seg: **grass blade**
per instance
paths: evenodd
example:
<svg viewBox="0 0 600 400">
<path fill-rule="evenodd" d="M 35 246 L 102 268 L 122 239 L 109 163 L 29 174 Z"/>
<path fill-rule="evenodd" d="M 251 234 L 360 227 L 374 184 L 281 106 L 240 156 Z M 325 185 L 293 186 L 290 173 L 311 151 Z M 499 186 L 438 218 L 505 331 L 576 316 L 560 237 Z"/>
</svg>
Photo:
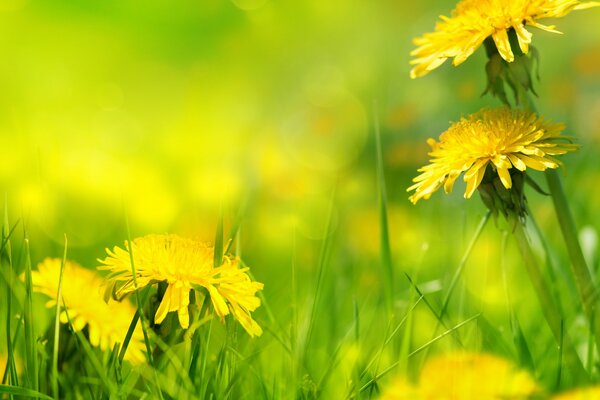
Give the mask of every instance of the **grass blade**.
<svg viewBox="0 0 600 400">
<path fill-rule="evenodd" d="M 54 338 L 52 358 L 52 390 L 54 398 L 59 399 L 58 369 L 58 358 L 59 346 L 60 324 L 61 304 L 62 296 L 62 287 L 63 273 L 66 261 L 68 244 L 68 240 L 66 234 L 64 236 L 64 248 L 60 271 L 56 301 L 54 331 Z"/>
<path fill-rule="evenodd" d="M 16 396 L 36 398 L 43 399 L 53 400 L 53 398 L 35 390 L 25 388 L 16 386 L 0 384 L 0 393 L 4 393 L 8 394 L 12 396 Z"/>
<path fill-rule="evenodd" d="M 387 196 L 384 171 L 380 126 L 377 110 L 374 104 L 373 111 L 374 125 L 376 144 L 376 164 L 379 200 L 379 216 L 380 238 L 380 250 L 382 273 L 382 279 L 384 283 L 384 290 L 387 309 L 390 316 L 393 310 L 394 278 L 391 249 L 389 235 L 387 208 Z"/>
<path fill-rule="evenodd" d="M 34 328 L 33 306 L 32 297 L 33 287 L 32 289 L 31 258 L 30 253 L 29 240 L 26 233 L 24 242 L 26 260 L 25 265 L 25 286 L 26 290 L 25 294 L 24 315 L 25 341 L 25 347 L 27 371 L 28 380 L 30 385 L 33 390 L 39 390 L 39 382 L 37 360 L 37 352 Z"/>
</svg>

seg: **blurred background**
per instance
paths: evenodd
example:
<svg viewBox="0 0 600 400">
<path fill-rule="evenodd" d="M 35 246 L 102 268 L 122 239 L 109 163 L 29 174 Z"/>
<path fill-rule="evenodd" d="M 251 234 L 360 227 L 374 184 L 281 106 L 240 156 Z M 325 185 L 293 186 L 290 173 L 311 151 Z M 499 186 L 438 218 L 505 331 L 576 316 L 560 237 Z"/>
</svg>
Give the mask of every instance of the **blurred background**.
<svg viewBox="0 0 600 400">
<path fill-rule="evenodd" d="M 69 257 L 92 268 L 107 246 L 120 245 L 126 237 L 125 221 L 128 217 L 133 236 L 169 232 L 213 241 L 217 218 L 223 209 L 227 229 L 239 211 L 243 214 L 239 249 L 258 280 L 266 283 L 265 295 L 273 304 L 287 304 L 292 261 L 298 270 L 300 297 L 314 282 L 321 242 L 326 234 L 336 237 L 328 273 L 330 298 L 340 315 L 328 325 L 351 320 L 352 302 L 374 300 L 382 290 L 374 128 L 374 114 L 381 126 L 393 262 L 399 287 L 405 284 L 401 271 L 407 271 L 434 293 L 455 268 L 485 208 L 477 198 L 464 202 L 460 183 L 449 197 L 439 193 L 415 206 L 408 203 L 406 190 L 419 167 L 428 161 L 426 138 L 436 137 L 461 116 L 499 102 L 483 93 L 485 56 L 482 48 L 457 69 L 447 64 L 421 79 L 409 79 L 411 39 L 432 30 L 440 14 L 449 15 L 456 2 L 445 0 L 400 1 L 282 0 L 145 0 L 11 0 L 0 2 L 0 186 L 6 196 L 10 221 L 21 221 L 30 239 L 34 266 L 46 256 L 61 256 L 65 233 L 69 239 Z M 540 53 L 539 112 L 564 123 L 583 147 L 577 155 L 565 157 L 564 179 L 578 224 L 586 227 L 586 250 L 593 259 L 600 217 L 600 166 L 597 161 L 600 144 L 600 8 L 574 12 L 555 23 L 564 36 L 533 29 L 533 43 Z M 465 295 L 495 312 L 506 308 L 498 267 L 500 257 L 509 268 L 521 268 L 500 244 L 501 234 L 489 225 L 466 271 Z M 557 231 L 550 200 L 532 192 L 529 199 L 540 225 Z M 423 325 L 423 338 L 428 340 L 431 328 Z M 528 285 L 515 275 L 515 288 Z M 324 228 L 328 217 L 332 224 L 328 234 Z M 287 315 L 282 307 L 275 315 Z M 537 317 L 525 324 L 540 323 Z M 543 175 L 536 178 L 544 187 Z"/>
</svg>

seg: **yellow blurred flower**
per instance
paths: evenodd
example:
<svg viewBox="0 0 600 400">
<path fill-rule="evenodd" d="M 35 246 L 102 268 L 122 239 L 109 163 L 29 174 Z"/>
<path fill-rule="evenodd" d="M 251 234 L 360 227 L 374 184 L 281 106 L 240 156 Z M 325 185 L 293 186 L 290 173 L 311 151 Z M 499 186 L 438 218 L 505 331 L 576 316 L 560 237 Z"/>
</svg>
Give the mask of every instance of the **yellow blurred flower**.
<svg viewBox="0 0 600 400">
<path fill-rule="evenodd" d="M 89 340 L 91 344 L 104 350 L 111 350 L 116 343 L 122 343 L 136 311 L 132 304 L 128 302 L 105 302 L 101 293 L 104 280 L 94 272 L 83 267 L 72 261 L 66 261 L 63 272 L 62 287 L 62 301 L 66 309 L 61 312 L 60 321 L 64 323 L 72 322 L 72 328 L 76 331 L 80 331 L 87 326 L 89 334 Z M 38 265 L 38 271 L 32 271 L 33 290 L 50 296 L 50 300 L 46 303 L 47 307 L 54 307 L 56 303 L 60 273 L 61 260 L 56 258 L 47 258 Z M 136 364 L 145 361 L 144 350 L 143 334 L 139 325 L 135 329 L 124 358 Z"/>
<path fill-rule="evenodd" d="M 467 400 L 486 400 L 509 399 L 516 400 L 530 398 L 530 396 L 538 391 L 537 385 L 528 372 L 519 369 L 507 361 L 493 355 L 468 353 L 454 353 L 433 358 L 427 362 L 420 375 L 420 390 L 424 399 Z"/>
<path fill-rule="evenodd" d="M 223 264 L 214 268 L 214 247 L 202 242 L 170 234 L 168 235 L 149 235 L 133 240 L 131 247 L 138 289 L 159 282 L 167 282 L 168 286 L 155 315 L 155 323 L 159 324 L 165 319 L 168 312 L 177 311 L 180 324 L 184 329 L 189 328 L 189 313 L 190 291 L 197 285 L 205 288 L 209 294 L 216 313 L 221 319 L 231 313 L 251 336 L 258 336 L 262 334 L 262 330 L 249 314 L 260 306 L 260 300 L 255 293 L 263 288 L 262 283 L 252 281 L 247 274 L 248 268 L 240 268 L 239 259 L 223 256 Z M 99 260 L 103 265 L 98 269 L 111 270 L 109 280 L 114 286 L 114 295 L 119 299 L 137 290 L 133 278 L 129 243 L 125 241 L 125 250 L 115 246 L 113 250 L 106 249 L 108 256 L 103 260 Z"/>
<path fill-rule="evenodd" d="M 411 385 L 403 379 L 398 379 L 388 386 L 380 399 L 384 400 L 496 400 L 500 399 L 523 400 L 528 399 L 540 391 L 530 374 L 517 368 L 506 360 L 491 355 L 460 352 L 435 357 L 428 361 L 421 372 L 418 385 Z"/>
<path fill-rule="evenodd" d="M 414 204 L 421 198 L 427 199 L 443 185 L 446 193 L 450 193 L 456 180 L 461 173 L 465 172 L 464 179 L 467 184 L 464 198 L 470 198 L 481 182 L 489 165 L 507 190 L 512 187 L 510 169 L 515 168 L 519 171 L 525 171 L 527 167 L 542 171 L 548 168 L 559 168 L 560 162 L 551 156 L 564 154 L 577 148 L 575 144 L 565 143 L 569 138 L 560 135 L 565 125 L 550 123 L 530 112 L 505 108 L 484 109 L 453 124 L 446 132 L 442 133 L 438 142 L 430 138 L 427 143 L 432 147 L 430 164 L 419 169 L 420 175 L 413 179 L 414 184 L 406 190 L 416 192 L 408 198 Z"/>
<path fill-rule="evenodd" d="M 402 378 L 396 378 L 382 393 L 380 400 L 418 400 L 423 399 L 419 392 L 419 389 L 408 382 Z"/>
<path fill-rule="evenodd" d="M 418 47 L 410 53 L 414 58 L 410 63 L 416 66 L 410 72 L 411 78 L 422 76 L 443 64 L 449 58 L 454 58 L 453 63 L 455 67 L 465 61 L 488 37 L 492 38 L 499 53 L 505 61 L 512 62 L 514 57 L 509 40 L 508 32 L 513 29 L 516 33 L 520 50 L 524 53 L 528 53 L 532 35 L 524 26 L 528 25 L 551 32 L 558 33 L 553 25 L 544 25 L 538 22 L 540 19 L 562 17 L 572 11 L 600 5 L 598 2 L 583 2 L 575 0 L 516 0 L 512 1 L 498 0 L 462 0 L 458 4 L 450 17 L 442 16 L 440 21 L 436 24 L 435 30 L 413 40 Z"/>
<path fill-rule="evenodd" d="M 593 400 L 600 399 L 600 386 L 591 387 L 582 389 L 575 390 L 560 394 L 552 397 L 551 400 Z"/>
</svg>

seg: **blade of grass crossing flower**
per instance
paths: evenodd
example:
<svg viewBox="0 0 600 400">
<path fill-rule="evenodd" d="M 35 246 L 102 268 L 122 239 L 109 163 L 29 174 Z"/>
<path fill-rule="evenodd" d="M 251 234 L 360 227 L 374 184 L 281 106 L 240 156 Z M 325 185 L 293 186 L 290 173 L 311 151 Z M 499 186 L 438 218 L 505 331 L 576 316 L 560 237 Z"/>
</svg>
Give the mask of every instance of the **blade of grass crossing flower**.
<svg viewBox="0 0 600 400">
<path fill-rule="evenodd" d="M 135 289 L 134 294 L 136 299 L 137 309 L 137 313 L 139 316 L 146 349 L 146 353 L 148 362 L 152 368 L 156 394 L 158 398 L 162 400 L 163 396 L 156 371 L 152 350 L 149 339 L 147 323 L 143 311 L 144 303 L 141 302 L 141 297 L 139 293 L 134 259 L 130 228 L 129 224 L 129 220 L 126 215 L 126 221 L 127 237 L 132 275 Z"/>
<path fill-rule="evenodd" d="M 37 360 L 37 351 L 34 328 L 34 323 L 32 297 L 33 288 L 32 287 L 31 261 L 29 241 L 25 232 L 25 238 L 24 242 L 25 250 L 25 297 L 24 318 L 25 340 L 25 347 L 28 382 L 31 388 L 36 391 L 39 390 L 39 382 Z"/>
<path fill-rule="evenodd" d="M 545 174 L 563 237 L 571 262 L 571 267 L 583 306 L 588 318 L 591 330 L 595 336 L 596 346 L 597 350 L 600 351 L 600 315 L 599 292 L 593 279 L 584 257 L 579 243 L 577 231 L 559 175 L 557 171 L 553 169 L 547 169 Z"/>
<path fill-rule="evenodd" d="M 382 150 L 381 136 L 379 119 L 376 107 L 374 103 L 373 110 L 374 126 L 376 145 L 376 165 L 379 201 L 379 217 L 380 239 L 380 252 L 382 272 L 382 278 L 384 289 L 386 305 L 390 316 L 393 312 L 394 278 L 391 249 L 389 235 L 387 208 L 387 197 Z"/>
<path fill-rule="evenodd" d="M 52 390 L 54 398 L 59 399 L 58 366 L 58 355 L 59 347 L 60 325 L 61 304 L 62 296 L 62 283 L 64 267 L 66 262 L 68 245 L 67 235 L 65 233 L 64 238 L 64 247 L 58 283 L 58 287 L 57 291 L 54 324 L 54 337 L 52 359 Z"/>
<path fill-rule="evenodd" d="M 10 396 L 14 396 L 34 398 L 53 400 L 53 398 L 49 396 L 34 390 L 21 387 L 8 385 L 0 384 L 0 393 L 9 394 Z"/>
<path fill-rule="evenodd" d="M 202 324 L 195 329 L 192 338 L 190 359 L 189 364 L 189 370 L 188 374 L 193 383 L 195 382 L 196 376 L 196 371 L 198 367 L 199 358 L 202 346 L 202 338 L 201 331 L 204 330 L 204 326 Z M 210 305 L 210 299 L 209 295 L 204 295 L 201 307 L 198 315 L 201 318 L 207 314 L 208 309 Z M 209 340 L 209 337 L 206 338 Z"/>
<path fill-rule="evenodd" d="M 564 350 L 564 358 L 572 373 L 574 380 L 581 382 L 586 382 L 590 379 L 586 370 L 585 370 L 579 357 L 568 336 L 562 337 L 561 331 L 562 315 L 557 305 L 538 265 L 530 245 L 522 223 L 519 221 L 515 221 L 513 234 L 516 240 L 523 259 L 524 264 L 542 309 L 542 312 L 558 346 L 563 344 Z"/>
<path fill-rule="evenodd" d="M 125 354 L 130 342 L 136 326 L 139 320 L 139 315 L 136 311 L 133 316 L 127 332 L 120 349 L 118 356 L 118 360 L 119 364 L 122 364 Z"/>
<path fill-rule="evenodd" d="M 214 250 L 214 268 L 218 267 L 222 264 L 223 252 L 224 247 L 223 246 L 223 214 L 222 210 L 221 210 L 217 224 L 215 235 Z"/>
</svg>

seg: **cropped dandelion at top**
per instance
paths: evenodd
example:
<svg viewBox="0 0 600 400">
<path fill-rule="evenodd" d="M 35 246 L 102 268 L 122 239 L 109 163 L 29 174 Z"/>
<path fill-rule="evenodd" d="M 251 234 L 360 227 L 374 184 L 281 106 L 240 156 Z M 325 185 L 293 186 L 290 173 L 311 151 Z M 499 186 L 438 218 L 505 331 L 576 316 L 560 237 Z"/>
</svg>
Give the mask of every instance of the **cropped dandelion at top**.
<svg viewBox="0 0 600 400">
<path fill-rule="evenodd" d="M 508 31 L 513 28 L 517 37 L 520 50 L 524 53 L 528 53 L 532 35 L 525 27 L 527 25 L 539 28 L 550 32 L 559 33 L 553 25 L 543 25 L 537 21 L 542 19 L 563 17 L 573 10 L 579 10 L 600 5 L 598 2 L 583 2 L 575 0 L 462 0 L 458 4 L 450 17 L 441 16 L 441 21 L 436 24 L 435 31 L 414 39 L 414 43 L 419 47 L 410 53 L 414 58 L 410 63 L 416 66 L 410 72 L 412 79 L 424 75 L 443 64 L 449 58 L 454 58 L 453 63 L 456 67 L 466 60 L 488 37 L 492 38 L 500 55 L 508 62 L 512 62 L 514 57 L 509 40 Z"/>
<path fill-rule="evenodd" d="M 203 287 L 207 290 L 216 313 L 221 319 L 231 313 L 251 336 L 258 336 L 262 334 L 262 330 L 249 314 L 260 306 L 260 300 L 255 293 L 263 288 L 262 283 L 252 281 L 247 274 L 248 268 L 241 268 L 237 258 L 223 256 L 223 264 L 214 268 L 214 247 L 202 242 L 170 234 L 168 235 L 149 235 L 133 240 L 131 250 L 126 240 L 125 250 L 115 246 L 113 250 L 106 249 L 108 256 L 103 260 L 98 260 L 104 265 L 98 268 L 110 271 L 109 281 L 114 285 L 114 295 L 119 299 L 136 290 L 136 282 L 138 289 L 161 281 L 169 284 L 155 315 L 155 323 L 160 324 L 166 317 L 168 312 L 177 311 L 180 324 L 186 330 L 189 326 L 189 301 L 190 292 L 196 285 Z M 133 253 L 133 261 L 136 273 L 136 281 L 133 280 L 130 249 Z"/>
<path fill-rule="evenodd" d="M 101 292 L 104 282 L 102 278 L 94 272 L 84 268 L 74 262 L 66 261 L 63 272 L 62 285 L 62 300 L 66 309 L 61 312 L 60 321 L 67 324 L 70 320 L 74 331 L 80 331 L 87 326 L 89 334 L 89 340 L 91 344 L 104 350 L 111 350 L 115 344 L 123 342 L 136 310 L 130 302 L 105 302 Z M 62 260 L 55 258 L 46 258 L 38 267 L 38 271 L 32 271 L 33 290 L 51 297 L 46 306 L 53 307 L 56 303 Z M 125 354 L 125 359 L 137 364 L 145 360 L 144 352 L 143 333 L 138 325 L 134 331 Z"/>
<path fill-rule="evenodd" d="M 542 171 L 548 168 L 559 168 L 560 162 L 552 157 L 576 150 L 578 146 L 569 142 L 569 137 L 560 136 L 565 124 L 553 124 L 530 112 L 503 108 L 485 109 L 466 117 L 455 123 L 445 132 L 441 134 L 439 142 L 429 138 L 428 143 L 432 147 L 430 163 L 418 170 L 421 174 L 413 179 L 414 184 L 406 190 L 416 192 L 408 198 L 414 204 L 422 198 L 427 199 L 443 185 L 445 192 L 450 193 L 457 178 L 464 172 L 464 179 L 467 184 L 464 198 L 470 198 L 481 182 L 489 165 L 497 175 L 505 189 L 510 189 L 512 184 L 510 169 L 514 168 L 519 171 L 525 171 L 527 167 Z"/>
</svg>

